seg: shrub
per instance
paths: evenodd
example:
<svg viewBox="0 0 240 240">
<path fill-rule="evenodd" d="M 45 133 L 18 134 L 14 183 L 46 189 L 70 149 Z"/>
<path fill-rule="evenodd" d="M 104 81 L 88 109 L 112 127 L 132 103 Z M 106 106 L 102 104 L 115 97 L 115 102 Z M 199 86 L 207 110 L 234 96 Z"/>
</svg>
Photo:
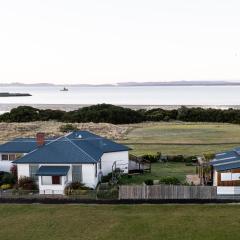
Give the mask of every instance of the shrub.
<svg viewBox="0 0 240 240">
<path fill-rule="evenodd" d="M 11 188 L 12 186 L 9 184 L 5 184 L 1 185 L 0 189 L 2 190 L 6 190 Z"/>
<path fill-rule="evenodd" d="M 112 178 L 112 173 L 107 174 L 109 175 L 103 176 L 102 175 L 101 182 L 103 183 L 110 182 Z"/>
<path fill-rule="evenodd" d="M 60 131 L 65 133 L 68 132 L 74 131 L 78 130 L 77 126 L 76 126 L 72 124 L 68 124 L 60 126 Z"/>
<path fill-rule="evenodd" d="M 142 158 L 151 162 L 152 163 L 159 162 L 157 161 L 161 160 L 161 153 L 160 152 L 154 155 L 155 154 L 148 154 L 142 155 Z"/>
<path fill-rule="evenodd" d="M 0 175 L 0 184 L 15 184 L 16 180 L 14 176 L 11 174 L 7 172 L 1 172 Z"/>
<path fill-rule="evenodd" d="M 152 179 L 148 179 L 143 182 L 147 185 L 153 185 L 153 180 Z"/>
<path fill-rule="evenodd" d="M 12 175 L 15 179 L 16 181 L 17 179 L 17 165 L 12 165 L 12 168 L 11 166 L 10 171 Z"/>
<path fill-rule="evenodd" d="M 215 158 L 215 154 L 213 153 L 208 153 L 204 154 L 204 156 L 207 162 L 209 162 L 209 161 L 214 159 Z"/>
<path fill-rule="evenodd" d="M 37 184 L 35 182 L 32 178 L 28 177 L 21 177 L 18 181 L 18 182 L 16 187 L 21 190 L 37 190 L 38 188 Z"/>
<path fill-rule="evenodd" d="M 181 183 L 181 182 L 178 178 L 174 177 L 164 177 L 160 179 L 160 183 L 173 185 L 177 185 Z"/>
<path fill-rule="evenodd" d="M 109 188 L 111 189 L 102 190 L 98 190 L 97 193 L 97 198 L 100 199 L 118 199 L 118 194 L 119 192 L 117 188 Z"/>
<path fill-rule="evenodd" d="M 183 155 L 169 155 L 168 157 L 167 155 L 167 160 L 170 162 L 184 162 L 185 160 Z"/>
<path fill-rule="evenodd" d="M 71 195 L 75 193 L 73 192 L 78 192 L 76 193 L 81 194 L 85 192 L 83 191 L 91 190 L 92 190 L 92 189 L 86 186 L 82 183 L 78 182 L 72 182 L 70 183 L 65 187 L 64 192 L 66 195 Z"/>
</svg>

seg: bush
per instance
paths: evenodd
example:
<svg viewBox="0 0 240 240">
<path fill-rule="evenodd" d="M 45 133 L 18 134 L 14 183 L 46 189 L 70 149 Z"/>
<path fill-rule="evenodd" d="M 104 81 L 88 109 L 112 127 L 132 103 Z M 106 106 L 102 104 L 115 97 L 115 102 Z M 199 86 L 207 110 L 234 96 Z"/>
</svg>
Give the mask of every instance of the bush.
<svg viewBox="0 0 240 240">
<path fill-rule="evenodd" d="M 100 199 L 118 199 L 118 194 L 119 192 L 117 188 L 109 188 L 111 189 L 102 190 L 98 190 L 97 193 L 97 198 Z"/>
<path fill-rule="evenodd" d="M 86 186 L 82 183 L 78 182 L 72 182 L 70 183 L 65 187 L 64 192 L 66 195 L 71 195 L 75 193 L 73 192 L 78 192 L 76 193 L 81 194 L 83 193 L 88 191 L 86 190 L 92 190 L 92 189 Z"/>
<path fill-rule="evenodd" d="M 68 124 L 60 126 L 60 131 L 65 133 L 74 131 L 78 130 L 77 126 L 76 126 L 72 124 Z"/>
<path fill-rule="evenodd" d="M 11 174 L 7 172 L 1 172 L 0 175 L 0 185 L 3 184 L 15 184 L 16 182 L 16 181 L 15 177 Z"/>
<path fill-rule="evenodd" d="M 178 185 L 182 182 L 177 178 L 175 177 L 164 177 L 160 179 L 160 183 L 171 185 Z"/>
<path fill-rule="evenodd" d="M 6 190 L 11 188 L 12 186 L 9 184 L 5 184 L 1 185 L 0 189 L 2 190 Z"/>
<path fill-rule="evenodd" d="M 103 176 L 102 175 L 101 181 L 102 183 L 106 183 L 111 181 L 112 177 L 112 173 L 107 174 L 109 175 Z"/>
<path fill-rule="evenodd" d="M 148 154 L 142 155 L 142 158 L 151 162 L 152 163 L 159 162 L 157 161 L 161 160 L 161 153 L 157 153 L 156 155 L 152 154 Z"/>
<path fill-rule="evenodd" d="M 208 154 L 204 154 L 204 156 L 207 162 L 208 162 L 214 159 L 215 158 L 215 154 L 213 153 L 206 153 Z"/>
<path fill-rule="evenodd" d="M 167 157 L 167 161 L 172 162 L 185 162 L 185 159 L 183 155 L 170 155 L 168 156 Z"/>
<path fill-rule="evenodd" d="M 153 185 L 153 180 L 152 179 L 148 179 L 143 182 L 147 185 Z"/>
<path fill-rule="evenodd" d="M 37 190 L 38 188 L 37 184 L 35 182 L 32 178 L 28 177 L 22 177 L 18 180 L 17 187 L 16 185 L 17 189 L 22 190 Z"/>
<path fill-rule="evenodd" d="M 16 181 L 17 179 L 17 175 L 18 177 L 17 170 L 17 165 L 12 165 L 12 168 L 11 166 L 10 171 L 12 175 L 15 179 Z"/>
</svg>

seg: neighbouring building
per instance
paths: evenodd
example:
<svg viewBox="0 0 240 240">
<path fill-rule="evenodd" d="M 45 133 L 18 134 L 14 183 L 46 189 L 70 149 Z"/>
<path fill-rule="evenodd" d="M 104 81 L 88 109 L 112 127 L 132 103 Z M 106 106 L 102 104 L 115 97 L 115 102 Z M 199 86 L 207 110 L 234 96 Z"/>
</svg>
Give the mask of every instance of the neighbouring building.
<svg viewBox="0 0 240 240">
<path fill-rule="evenodd" d="M 21 138 L 15 139 L 0 146 L 1 161 L 0 162 L 0 171 L 9 171 L 12 164 L 17 164 L 18 174 L 18 178 L 25 177 L 31 177 L 38 182 L 40 194 L 63 194 L 65 186 L 71 182 L 81 182 L 87 186 L 95 189 L 102 177 L 112 172 L 113 168 L 120 168 L 124 173 L 128 173 L 129 155 L 129 149 L 128 147 L 105 138 L 86 131 L 75 131 L 73 132 L 55 139 L 45 139 L 44 134 L 42 133 L 38 133 L 36 139 L 28 138 Z"/>
<path fill-rule="evenodd" d="M 212 167 L 213 182 L 213 186 L 217 186 L 217 193 L 220 195 L 229 195 L 240 194 L 240 148 L 235 148 L 235 149 L 228 151 L 216 154 L 214 159 L 209 163 Z"/>
</svg>

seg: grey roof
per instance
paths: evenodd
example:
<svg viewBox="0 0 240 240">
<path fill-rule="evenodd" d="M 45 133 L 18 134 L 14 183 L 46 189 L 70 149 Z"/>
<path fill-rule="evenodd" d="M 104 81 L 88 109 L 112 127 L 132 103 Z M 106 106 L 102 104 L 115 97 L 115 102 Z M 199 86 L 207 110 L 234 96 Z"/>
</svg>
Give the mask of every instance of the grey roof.
<svg viewBox="0 0 240 240">
<path fill-rule="evenodd" d="M 68 166 L 41 166 L 38 170 L 36 174 L 38 176 L 66 176 L 68 172 L 70 167 Z"/>
<path fill-rule="evenodd" d="M 128 147 L 114 142 L 105 138 L 96 135 L 86 131 L 77 131 L 67 135 L 59 138 L 49 142 L 42 147 L 38 147 L 28 154 L 19 159 L 13 162 L 17 164 L 23 163 L 54 164 L 68 163 L 66 164 L 83 163 L 95 163 L 99 161 L 104 153 L 114 152 L 121 151 L 127 151 L 130 149 Z"/>
</svg>

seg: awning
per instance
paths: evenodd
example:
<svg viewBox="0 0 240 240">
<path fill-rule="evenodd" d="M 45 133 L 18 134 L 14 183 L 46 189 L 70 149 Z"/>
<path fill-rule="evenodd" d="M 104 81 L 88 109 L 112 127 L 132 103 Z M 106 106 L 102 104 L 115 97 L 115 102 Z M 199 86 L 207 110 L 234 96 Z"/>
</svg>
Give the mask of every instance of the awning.
<svg viewBox="0 0 240 240">
<path fill-rule="evenodd" d="M 36 174 L 38 176 L 66 176 L 68 172 L 70 167 L 68 166 L 41 166 L 38 170 Z"/>
</svg>

